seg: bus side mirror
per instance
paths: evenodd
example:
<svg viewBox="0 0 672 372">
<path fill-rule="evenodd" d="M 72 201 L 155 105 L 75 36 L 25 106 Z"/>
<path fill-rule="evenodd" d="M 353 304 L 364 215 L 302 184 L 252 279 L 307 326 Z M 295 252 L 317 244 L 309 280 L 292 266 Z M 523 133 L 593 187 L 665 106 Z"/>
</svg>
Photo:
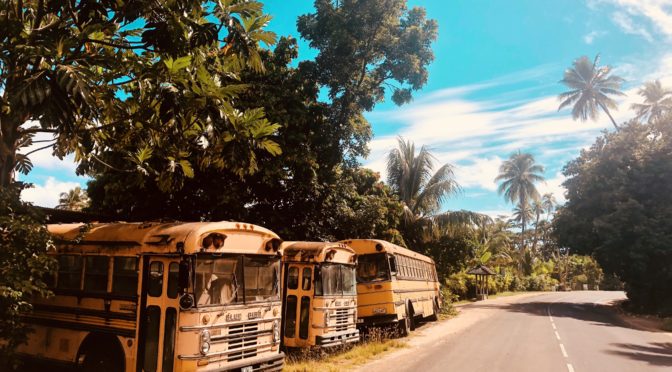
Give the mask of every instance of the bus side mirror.
<svg viewBox="0 0 672 372">
<path fill-rule="evenodd" d="M 182 293 L 186 293 L 188 288 L 189 288 L 190 270 L 189 271 L 190 266 L 188 261 L 182 260 L 179 265 L 179 270 L 178 281 L 179 291 Z"/>
<path fill-rule="evenodd" d="M 396 274 L 397 270 L 396 259 L 394 256 L 389 256 L 389 264 L 391 273 Z"/>
</svg>

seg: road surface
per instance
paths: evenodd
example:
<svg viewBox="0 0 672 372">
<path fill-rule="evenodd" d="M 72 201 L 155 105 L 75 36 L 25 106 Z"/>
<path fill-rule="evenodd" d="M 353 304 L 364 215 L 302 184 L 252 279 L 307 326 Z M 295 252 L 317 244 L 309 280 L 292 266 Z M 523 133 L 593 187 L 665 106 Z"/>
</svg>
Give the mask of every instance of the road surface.
<svg viewBox="0 0 672 372">
<path fill-rule="evenodd" d="M 458 317 L 438 324 L 430 324 L 420 327 L 417 335 L 409 339 L 409 348 L 388 355 L 363 367 L 362 371 L 412 371 L 416 372 L 447 371 L 583 372 L 606 371 L 672 371 L 672 333 L 636 329 L 619 318 L 607 304 L 624 297 L 623 292 L 589 291 L 575 291 L 537 294 L 483 301 L 465 306 Z"/>
</svg>

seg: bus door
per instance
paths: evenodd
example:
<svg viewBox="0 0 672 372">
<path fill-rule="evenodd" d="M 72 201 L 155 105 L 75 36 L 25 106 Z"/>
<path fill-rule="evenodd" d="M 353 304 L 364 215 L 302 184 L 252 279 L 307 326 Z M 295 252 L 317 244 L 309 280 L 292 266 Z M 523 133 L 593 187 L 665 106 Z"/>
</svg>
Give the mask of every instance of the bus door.
<svg viewBox="0 0 672 372">
<path fill-rule="evenodd" d="M 287 263 L 286 267 L 285 286 L 285 315 L 284 336 L 287 341 L 288 346 L 298 346 L 307 345 L 309 334 L 312 295 L 313 289 L 313 265 Z"/>
<path fill-rule="evenodd" d="M 179 259 L 174 257 L 145 256 L 143 260 L 143 277 L 141 299 L 140 331 L 138 345 L 137 371 L 152 372 L 173 372 L 174 351 L 176 342 L 176 329 L 179 306 L 178 293 L 179 267 Z"/>
</svg>

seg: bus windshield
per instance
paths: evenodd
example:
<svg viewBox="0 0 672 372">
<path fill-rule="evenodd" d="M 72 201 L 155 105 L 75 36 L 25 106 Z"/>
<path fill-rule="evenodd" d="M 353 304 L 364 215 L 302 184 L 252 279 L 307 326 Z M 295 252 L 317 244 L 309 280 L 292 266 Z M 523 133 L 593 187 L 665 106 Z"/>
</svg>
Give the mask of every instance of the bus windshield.
<svg viewBox="0 0 672 372">
<path fill-rule="evenodd" d="M 273 299 L 279 299 L 278 282 L 279 259 L 275 257 L 258 257 L 197 255 L 195 268 L 195 293 L 197 306 L 224 305 Z"/>
<path fill-rule="evenodd" d="M 357 272 L 356 279 L 357 277 L 357 283 L 366 283 L 380 281 L 386 281 L 390 280 L 390 275 L 387 257 L 385 253 L 376 253 L 363 255 L 358 257 Z"/>
<path fill-rule="evenodd" d="M 354 266 L 339 264 L 325 264 L 320 267 L 319 275 L 316 276 L 315 293 L 317 295 L 356 295 L 355 274 L 355 270 Z"/>
</svg>

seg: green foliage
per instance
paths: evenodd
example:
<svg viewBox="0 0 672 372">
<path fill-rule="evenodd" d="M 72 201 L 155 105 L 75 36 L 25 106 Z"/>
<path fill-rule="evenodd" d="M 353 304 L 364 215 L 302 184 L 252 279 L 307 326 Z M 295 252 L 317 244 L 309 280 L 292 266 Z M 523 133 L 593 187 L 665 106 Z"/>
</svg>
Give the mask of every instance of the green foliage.
<svg viewBox="0 0 672 372">
<path fill-rule="evenodd" d="M 26 173 L 33 167 L 26 155 L 17 155 L 17 151 L 31 145 L 33 136 L 38 133 L 50 133 L 54 138 L 43 149 L 51 148 L 58 158 L 73 153 L 82 173 L 92 172 L 102 168 L 119 173 L 136 172 L 151 176 L 162 190 L 181 187 L 185 178 L 191 178 L 195 166 L 210 166 L 244 176 L 258 170 L 256 159 L 259 153 L 280 154 L 280 149 L 272 138 L 279 127 L 265 119 L 261 106 L 248 110 L 237 109 L 235 97 L 246 88 L 239 80 L 245 70 L 263 71 L 257 44 L 274 42 L 273 34 L 263 30 L 270 18 L 263 14 L 261 4 L 255 1 L 176 1 L 165 3 L 146 2 L 82 1 L 78 2 L 6 1 L 0 4 L 0 38 L 4 46 L 0 58 L 0 121 L 3 125 L 0 140 L 0 187 L 7 187 L 13 180 L 13 169 Z M 195 153 L 200 156 L 196 164 L 190 156 Z M 30 128 L 23 124 L 34 121 Z"/>
<path fill-rule="evenodd" d="M 424 8 L 415 7 L 409 10 L 406 6 L 406 0 L 349 0 L 334 2 L 330 0 L 315 0 L 315 13 L 303 15 L 297 20 L 297 27 L 302 37 L 308 41 L 311 47 L 319 51 L 314 61 L 301 62 L 301 70 L 305 71 L 307 78 L 328 89 L 333 108 L 329 115 L 330 122 L 338 126 L 345 126 L 361 145 L 370 139 L 370 129 L 360 116 L 362 111 L 370 111 L 390 93 L 394 102 L 399 105 L 410 101 L 412 92 L 420 89 L 425 85 L 428 76 L 427 65 L 435 58 L 430 46 L 437 36 L 437 23 L 433 20 L 427 20 Z M 363 146 L 352 147 L 346 142 L 341 152 L 350 154 L 352 158 L 365 154 Z"/>
<path fill-rule="evenodd" d="M 21 314 L 31 310 L 30 299 L 35 296 L 46 296 L 50 294 L 43 279 L 46 274 L 54 270 L 56 262 L 46 255 L 47 250 L 51 245 L 50 237 L 43 224 L 43 217 L 30 205 L 19 200 L 20 189 L 15 184 L 8 188 L 0 188 L 0 334 L 2 338 L 0 345 L 0 368 L 8 368 L 13 363 L 12 352 L 17 345 L 24 343 L 30 328 L 20 321 Z"/>
<path fill-rule="evenodd" d="M 573 252 L 592 254 L 608 275 L 615 274 L 625 282 L 628 295 L 634 306 L 644 310 L 672 313 L 672 300 L 669 295 L 672 291 L 672 200 L 672 119 L 669 115 L 653 124 L 645 125 L 634 121 L 625 125 L 616 133 L 607 133 L 597 139 L 593 145 L 565 167 L 564 173 L 568 178 L 566 183 L 568 202 L 560 209 L 555 220 L 555 235 L 562 246 L 570 247 Z"/>
</svg>

